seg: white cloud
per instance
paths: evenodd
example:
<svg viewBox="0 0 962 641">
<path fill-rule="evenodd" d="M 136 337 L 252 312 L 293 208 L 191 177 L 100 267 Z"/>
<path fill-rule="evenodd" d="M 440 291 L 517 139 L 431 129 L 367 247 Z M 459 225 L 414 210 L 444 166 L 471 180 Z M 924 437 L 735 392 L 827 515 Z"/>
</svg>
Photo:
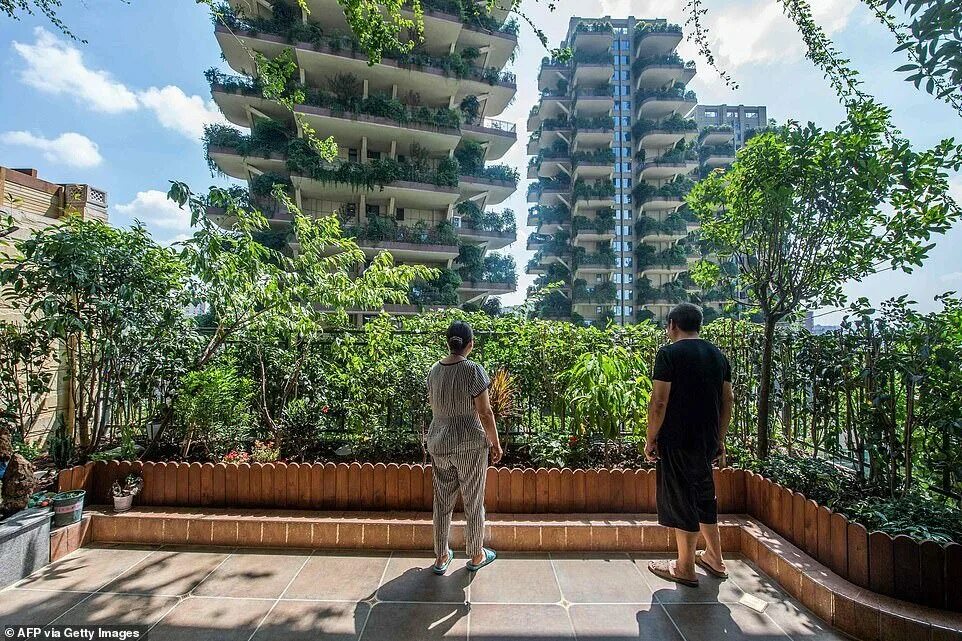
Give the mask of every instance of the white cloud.
<svg viewBox="0 0 962 641">
<path fill-rule="evenodd" d="M 114 79 L 108 71 L 89 68 L 84 62 L 82 52 L 71 42 L 60 39 L 39 26 L 34 32 L 37 40 L 32 44 L 14 42 L 13 47 L 26 64 L 19 77 L 25 84 L 52 95 L 68 95 L 82 105 L 102 113 L 115 114 L 135 111 L 145 108 L 153 112 L 160 125 L 194 140 L 199 140 L 207 123 L 227 123 L 214 103 L 196 95 L 188 96 L 179 87 L 168 85 L 162 88 L 152 87 L 142 91 L 135 91 Z"/>
<path fill-rule="evenodd" d="M 945 282 L 949 282 L 962 281 L 962 271 L 958 271 L 949 273 L 940 276 L 940 281 Z"/>
<path fill-rule="evenodd" d="M 19 74 L 23 82 L 41 91 L 54 95 L 67 95 L 96 111 L 108 113 L 117 113 L 136 110 L 138 106 L 136 96 L 127 87 L 113 79 L 107 71 L 89 69 L 85 64 L 81 51 L 68 42 L 59 39 L 41 26 L 34 29 L 36 40 L 32 45 L 13 41 L 13 47 L 27 65 Z"/>
<path fill-rule="evenodd" d="M 184 233 L 190 228 L 190 215 L 188 211 L 180 208 L 177 204 L 167 198 L 166 193 L 158 190 L 139 191 L 133 200 L 124 204 L 119 204 L 114 207 L 117 211 L 130 217 L 143 222 L 149 227 L 161 230 L 179 232 L 175 238 L 187 237 Z"/>
<path fill-rule="evenodd" d="M 213 123 L 227 124 L 226 120 L 213 101 L 205 101 L 198 95 L 188 96 L 178 87 L 169 85 L 161 89 L 154 87 L 138 93 L 138 99 L 142 105 L 153 111 L 160 124 L 164 127 L 178 132 L 189 138 L 198 139 L 203 135 L 205 125 Z"/>
<path fill-rule="evenodd" d="M 98 166 L 104 160 L 99 152 L 98 145 L 85 136 L 74 132 L 63 133 L 56 138 L 51 139 L 25 131 L 11 131 L 0 135 L 0 141 L 5 144 L 29 147 L 41 151 L 46 159 L 51 162 L 79 168 L 88 168 Z"/>
</svg>

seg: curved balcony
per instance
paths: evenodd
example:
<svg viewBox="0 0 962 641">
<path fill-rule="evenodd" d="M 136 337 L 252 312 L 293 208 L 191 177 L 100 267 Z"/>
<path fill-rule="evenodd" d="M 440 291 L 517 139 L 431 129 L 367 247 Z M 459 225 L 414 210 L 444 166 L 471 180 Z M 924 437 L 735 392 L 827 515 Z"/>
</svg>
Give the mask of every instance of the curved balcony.
<svg viewBox="0 0 962 641">
<path fill-rule="evenodd" d="M 573 82 L 575 86 L 595 86 L 609 83 L 614 73 L 614 66 L 611 60 L 604 62 L 575 62 L 573 66 Z"/>
<path fill-rule="evenodd" d="M 460 175 L 459 180 L 460 193 L 464 199 L 475 199 L 483 196 L 485 205 L 498 205 L 512 195 L 517 188 L 517 181 L 499 179 L 481 175 Z"/>
<path fill-rule="evenodd" d="M 512 122 L 490 118 L 484 118 L 476 123 L 461 123 L 461 133 L 464 138 L 480 143 L 485 146 L 485 160 L 497 160 L 502 158 L 517 140 L 516 124 Z"/>
<path fill-rule="evenodd" d="M 656 212 L 675 211 L 681 207 L 684 203 L 684 198 L 681 196 L 665 195 L 654 193 L 637 202 L 641 206 L 641 210 L 646 214 Z"/>
<path fill-rule="evenodd" d="M 691 142 L 697 138 L 697 131 L 693 130 L 688 131 L 653 128 L 642 133 L 638 141 L 637 149 L 663 149 L 673 147 L 680 141 Z"/>
<path fill-rule="evenodd" d="M 599 274 L 603 275 L 615 272 L 615 262 L 613 256 L 609 257 L 585 256 L 579 261 L 573 275 L 576 279 Z"/>
<path fill-rule="evenodd" d="M 571 193 L 571 188 L 570 184 L 564 184 L 562 185 L 552 185 L 544 186 L 540 189 L 529 189 L 527 202 L 533 203 L 537 203 L 542 206 L 568 205 Z"/>
<path fill-rule="evenodd" d="M 693 91 L 667 90 L 665 91 L 640 91 L 636 93 L 635 100 L 638 108 L 637 115 L 639 119 L 658 120 L 677 114 L 685 117 L 696 107 L 697 99 Z"/>
<path fill-rule="evenodd" d="M 636 25 L 634 37 L 635 53 L 637 58 L 659 55 L 665 55 L 673 51 L 681 42 L 683 38 L 682 29 L 679 25 L 668 24 L 665 20 L 640 22 Z"/>
<path fill-rule="evenodd" d="M 670 180 L 678 176 L 685 176 L 695 171 L 698 167 L 698 163 L 693 160 L 667 161 L 658 160 L 643 163 L 640 167 L 639 177 L 643 180 L 647 181 Z"/>
<path fill-rule="evenodd" d="M 307 105 L 297 105 L 294 110 L 301 118 L 317 131 L 322 132 L 324 136 L 332 136 L 337 140 L 359 140 L 364 137 L 375 140 L 396 140 L 398 149 L 407 149 L 416 144 L 433 154 L 444 153 L 457 146 L 462 136 L 457 128 L 440 128 L 418 123 L 402 123 L 386 118 L 343 112 Z"/>
<path fill-rule="evenodd" d="M 560 81 L 568 82 L 572 67 L 568 62 L 562 62 L 552 61 L 547 58 L 544 58 L 538 76 L 538 89 L 542 92 L 554 89 Z"/>
<path fill-rule="evenodd" d="M 611 24 L 607 23 L 581 23 L 575 30 L 572 40 L 572 44 L 577 50 L 592 53 L 600 53 L 610 50 L 613 39 L 613 30 Z"/>
<path fill-rule="evenodd" d="M 517 231 L 496 231 L 487 229 L 474 225 L 469 221 L 462 219 L 460 225 L 455 225 L 455 230 L 459 238 L 464 241 L 474 244 L 479 244 L 484 243 L 489 250 L 497 250 L 509 246 L 517 240 Z"/>
<path fill-rule="evenodd" d="M 469 302 L 485 296 L 509 294 L 517 290 L 517 283 L 505 282 L 500 282 L 485 280 L 471 281 L 473 280 L 464 280 L 458 290 L 463 299 L 462 302 Z"/>
<path fill-rule="evenodd" d="M 605 231 L 590 227 L 580 229 L 574 233 L 572 242 L 575 247 L 590 247 L 590 243 L 614 241 L 615 237 L 614 230 L 612 229 Z"/>
<path fill-rule="evenodd" d="M 584 117 L 592 117 L 606 115 L 610 115 L 614 105 L 614 98 L 610 87 L 603 88 L 580 88 L 576 91 L 573 102 L 573 108 L 575 116 Z"/>
<path fill-rule="evenodd" d="M 567 151 L 555 154 L 548 152 L 541 152 L 540 161 L 529 165 L 528 179 L 547 178 L 554 178 L 560 175 L 571 176 L 571 161 Z"/>
<path fill-rule="evenodd" d="M 705 157 L 702 161 L 702 165 L 712 169 L 729 166 L 734 162 L 735 158 L 733 154 L 713 153 Z"/>
<path fill-rule="evenodd" d="M 646 62 L 640 59 L 636 76 L 636 90 L 649 89 L 654 89 L 677 83 L 686 84 L 694 78 L 696 72 L 694 62 L 677 60 L 672 60 L 673 56 L 658 56 L 646 59 L 651 62 Z"/>
<path fill-rule="evenodd" d="M 706 146 L 713 146 L 722 145 L 733 142 L 734 136 L 734 132 L 732 127 L 728 125 L 713 127 L 707 127 L 702 130 L 699 136 L 699 143 Z"/>
<path fill-rule="evenodd" d="M 263 98 L 259 90 L 241 86 L 246 79 L 232 76 L 224 79 L 232 84 L 212 83 L 211 88 L 211 96 L 215 103 L 230 123 L 247 128 L 252 127 L 253 121 L 252 110 L 263 114 L 277 121 L 286 122 L 291 120 L 290 111 L 280 103 Z"/>
<path fill-rule="evenodd" d="M 611 179 L 613 172 L 613 165 L 615 158 L 610 149 L 605 149 L 595 152 L 576 152 L 572 157 L 573 170 L 572 176 L 575 181 L 580 178 L 588 180 L 595 180 L 604 178 Z"/>
<path fill-rule="evenodd" d="M 543 234 L 535 232 L 530 234 L 527 239 L 526 248 L 529 251 L 536 251 L 544 247 L 547 243 L 551 242 L 552 238 L 551 234 Z"/>
<path fill-rule="evenodd" d="M 396 85 L 419 93 L 424 104 L 449 104 L 451 96 L 487 95 L 486 112 L 495 116 L 504 110 L 516 91 L 516 83 L 510 74 L 490 72 L 492 83 L 485 80 L 487 71 L 475 68 L 465 77 L 458 78 L 437 67 L 407 65 L 385 58 L 379 64 L 370 65 L 366 56 L 349 48 L 335 49 L 329 44 L 314 44 L 306 42 L 289 43 L 285 37 L 266 33 L 239 32 L 237 36 L 220 23 L 215 29 L 215 35 L 229 65 L 237 72 L 250 76 L 254 73 L 254 63 L 245 46 L 272 59 L 293 45 L 298 65 L 304 72 L 310 85 L 321 86 L 321 80 L 343 73 L 351 73 L 369 82 L 369 91 L 390 93 Z"/>
<path fill-rule="evenodd" d="M 287 172 L 286 155 L 275 153 L 267 155 L 242 155 L 232 147 L 210 146 L 208 150 L 208 156 L 216 165 L 221 172 L 233 178 L 246 181 L 259 174 L 264 173 L 284 174 Z"/>
</svg>

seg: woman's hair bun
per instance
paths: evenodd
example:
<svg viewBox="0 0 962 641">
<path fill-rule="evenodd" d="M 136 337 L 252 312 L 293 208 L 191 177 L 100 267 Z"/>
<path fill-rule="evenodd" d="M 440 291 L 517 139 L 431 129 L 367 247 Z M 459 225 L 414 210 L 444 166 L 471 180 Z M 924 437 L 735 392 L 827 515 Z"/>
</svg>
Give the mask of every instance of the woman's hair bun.
<svg viewBox="0 0 962 641">
<path fill-rule="evenodd" d="M 473 339 L 473 331 L 469 324 L 463 321 L 454 321 L 449 327 L 446 333 L 448 347 L 453 351 L 459 352 L 465 348 Z"/>
<path fill-rule="evenodd" d="M 462 347 L 464 345 L 464 341 L 462 337 L 458 336 L 452 336 L 448 338 L 448 344 L 452 346 L 458 347 Z"/>
</svg>

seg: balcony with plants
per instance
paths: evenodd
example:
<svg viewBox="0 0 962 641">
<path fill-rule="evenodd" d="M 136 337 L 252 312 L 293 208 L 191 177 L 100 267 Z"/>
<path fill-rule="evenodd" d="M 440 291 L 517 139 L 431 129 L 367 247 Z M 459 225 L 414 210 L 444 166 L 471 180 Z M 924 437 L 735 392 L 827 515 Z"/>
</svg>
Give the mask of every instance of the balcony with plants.
<svg viewBox="0 0 962 641">
<path fill-rule="evenodd" d="M 637 114 L 639 119 L 649 119 L 656 120 L 669 117 L 674 114 L 685 116 L 693 110 L 697 102 L 697 96 L 694 91 L 686 89 L 684 84 L 677 83 L 670 87 L 661 89 L 641 88 L 635 94 L 635 101 L 638 108 Z"/>
<path fill-rule="evenodd" d="M 680 176 L 685 176 L 698 168 L 698 150 L 693 147 L 687 146 L 682 140 L 674 148 L 654 157 L 649 157 L 645 149 L 635 156 L 639 161 L 638 169 L 643 180 L 659 180 L 674 179 Z"/>
<path fill-rule="evenodd" d="M 580 86 L 586 84 L 608 84 L 614 72 L 614 62 L 613 55 L 609 50 L 594 52 L 581 48 L 574 52 L 572 59 L 572 82 Z"/>
<path fill-rule="evenodd" d="M 455 262 L 458 274 L 462 280 L 462 289 L 474 290 L 507 289 L 513 290 L 517 284 L 516 262 L 511 255 L 492 254 L 486 255 L 483 248 L 475 245 L 462 245 L 458 257 Z"/>
<path fill-rule="evenodd" d="M 636 236 L 640 239 L 653 236 L 656 237 L 669 237 L 673 239 L 687 235 L 689 230 L 689 222 L 677 213 L 672 213 L 663 220 L 659 220 L 649 216 L 643 215 L 639 217 L 635 224 Z"/>
<path fill-rule="evenodd" d="M 541 202 L 546 196 L 553 195 L 557 197 L 561 195 L 567 195 L 571 190 L 571 179 L 566 175 L 560 174 L 553 178 L 539 178 L 537 182 L 529 183 L 527 194 L 527 201 L 547 205 L 554 205 L 560 203 L 548 202 Z"/>
<path fill-rule="evenodd" d="M 576 279 L 572 285 L 572 301 L 576 304 L 614 304 L 617 300 L 617 289 L 615 283 L 608 281 L 596 284 L 594 287 L 588 287 L 587 282 L 583 279 Z"/>
<path fill-rule="evenodd" d="M 424 221 L 418 221 L 411 225 L 399 224 L 395 219 L 380 215 L 369 215 L 362 224 L 356 225 L 347 224 L 342 226 L 345 236 L 356 238 L 361 245 L 377 246 L 386 243 L 400 243 L 420 245 L 430 245 L 450 247 L 457 247 L 459 243 L 458 234 L 450 221 L 443 221 L 432 227 Z"/>
<path fill-rule="evenodd" d="M 711 168 L 729 166 L 734 160 L 735 154 L 735 148 L 733 143 L 717 145 L 707 145 L 703 144 L 698 148 L 699 160 L 703 165 Z"/>
<path fill-rule="evenodd" d="M 546 227 L 553 227 L 571 223 L 571 214 L 570 209 L 567 205 L 561 203 L 554 205 L 537 205 L 529 208 L 528 221 L 528 226 L 536 226 L 540 230 Z"/>
<path fill-rule="evenodd" d="M 589 252 L 583 247 L 575 247 L 573 258 L 576 272 L 580 270 L 595 271 L 609 271 L 614 267 L 616 260 L 615 252 L 607 245 L 602 245 L 593 252 Z"/>
<path fill-rule="evenodd" d="M 695 61 L 687 61 L 673 51 L 667 54 L 638 57 L 632 65 L 632 72 L 636 80 L 636 89 L 661 87 L 669 83 L 687 84 L 695 75 Z"/>
<path fill-rule="evenodd" d="M 220 7 L 215 32 L 224 38 L 222 43 L 225 55 L 235 68 L 250 66 L 249 60 L 232 60 L 232 55 L 249 56 L 244 49 L 235 47 L 232 39 L 236 34 L 255 39 L 262 35 L 273 36 L 299 49 L 309 49 L 317 52 L 367 61 L 364 47 L 353 34 L 327 30 L 316 22 L 303 22 L 300 12 L 279 1 L 274 7 L 275 11 L 270 18 L 241 16 L 228 5 Z M 383 60 L 394 62 L 397 66 L 420 70 L 430 70 L 441 75 L 514 88 L 517 79 L 513 73 L 494 67 L 480 67 L 473 64 L 481 56 L 478 48 L 470 47 L 445 55 L 433 55 L 417 47 L 409 52 L 388 50 L 383 53 Z M 248 43 L 256 50 L 256 43 Z"/>
<path fill-rule="evenodd" d="M 651 270 L 658 270 L 681 271 L 676 268 L 687 268 L 689 260 L 689 249 L 684 245 L 679 243 L 660 251 L 651 245 L 645 244 L 639 244 L 636 248 L 635 256 L 638 269 L 642 271 Z"/>
<path fill-rule="evenodd" d="M 615 225 L 614 212 L 612 208 L 607 208 L 599 210 L 593 218 L 582 215 L 577 215 L 572 218 L 571 232 L 576 241 L 581 240 L 611 240 L 613 237 L 613 233 Z"/>
<path fill-rule="evenodd" d="M 634 31 L 634 44 L 636 48 L 636 55 L 640 57 L 650 55 L 662 54 L 670 52 L 681 42 L 683 31 L 681 25 L 660 21 L 637 21 Z"/>
<path fill-rule="evenodd" d="M 483 209 L 474 201 L 463 201 L 457 205 L 456 209 L 460 222 L 455 228 L 459 236 L 465 241 L 486 243 L 490 249 L 500 249 L 514 242 L 517 238 L 517 226 L 515 214 L 512 209 L 506 209 L 502 211 L 488 211 Z"/>
<path fill-rule="evenodd" d="M 686 118 L 676 113 L 662 120 L 641 119 L 636 121 L 632 127 L 632 135 L 641 148 L 662 148 L 676 143 L 684 138 L 688 141 L 694 140 L 697 133 L 697 123 L 692 119 Z"/>
<path fill-rule="evenodd" d="M 614 183 L 609 179 L 602 179 L 590 182 L 583 179 L 578 179 L 575 183 L 573 191 L 573 197 L 576 202 L 596 203 L 599 202 L 606 204 L 613 200 L 615 195 L 615 190 Z"/>
<path fill-rule="evenodd" d="M 554 90 L 559 91 L 558 87 L 563 82 L 565 86 L 563 92 L 558 93 L 554 93 L 555 96 L 567 95 L 567 84 L 570 78 L 570 74 L 572 70 L 572 64 L 570 59 L 564 59 L 549 57 L 544 57 L 541 62 L 538 74 L 538 90 L 542 92 Z"/>
<path fill-rule="evenodd" d="M 701 145 L 722 145 L 733 141 L 734 135 L 734 131 L 732 126 L 727 124 L 721 125 L 712 125 L 703 128 L 699 134 L 698 140 Z"/>
</svg>

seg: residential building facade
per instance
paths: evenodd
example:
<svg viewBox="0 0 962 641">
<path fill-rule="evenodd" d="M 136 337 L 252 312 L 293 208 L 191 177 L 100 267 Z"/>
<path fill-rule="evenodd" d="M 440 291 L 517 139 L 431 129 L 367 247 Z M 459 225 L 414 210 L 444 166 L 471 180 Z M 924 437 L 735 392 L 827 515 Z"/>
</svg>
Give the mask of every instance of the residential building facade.
<svg viewBox="0 0 962 641">
<path fill-rule="evenodd" d="M 700 131 L 730 128 L 732 135 L 731 141 L 737 150 L 745 144 L 746 136 L 751 132 L 768 126 L 767 108 L 763 106 L 730 105 L 721 104 L 717 105 L 697 105 L 693 117 Z"/>
<path fill-rule="evenodd" d="M 539 297 L 538 314 L 547 317 L 573 318 L 577 322 L 626 324 L 649 318 L 662 320 L 676 300 L 689 297 L 693 286 L 678 280 L 701 255 L 691 235 L 698 228 L 692 215 L 684 210 L 684 198 L 699 167 L 698 126 L 689 116 L 696 106 L 696 96 L 685 87 L 695 74 L 694 64 L 681 58 L 675 50 L 682 38 L 682 29 L 661 19 L 571 18 L 565 42 L 574 55 L 567 61 L 544 58 L 538 80 L 542 96 L 529 115 L 529 179 L 537 180 L 528 189 L 529 225 L 537 228 L 528 241 L 528 248 L 537 252 L 525 269 L 538 277 L 528 295 Z M 546 284 L 563 282 L 561 289 L 542 293 Z"/>
<path fill-rule="evenodd" d="M 71 183 L 56 183 L 40 178 L 36 169 L 17 169 L 0 166 L 0 237 L 8 243 L 27 238 L 35 232 L 56 224 L 69 214 L 89 219 L 107 222 L 107 193 L 90 185 Z M 24 435 L 30 441 L 44 438 L 52 428 L 58 411 L 66 407 L 68 395 L 65 383 L 65 368 L 54 372 L 57 362 L 51 361 L 49 371 L 54 373 L 49 390 L 42 399 L 42 405 L 31 433 Z M 0 322 L 16 322 L 22 318 L 17 311 L 0 302 Z M 10 245 L 0 248 L 0 256 L 12 252 Z"/>
<path fill-rule="evenodd" d="M 517 23 L 507 20 L 507 12 L 460 11 L 451 2 L 424 2 L 424 41 L 411 52 L 385 51 L 381 60 L 371 64 L 345 22 L 343 10 L 336 0 L 308 0 L 305 12 L 296 0 L 239 0 L 214 31 L 227 63 L 240 77 L 208 71 L 213 98 L 232 125 L 251 129 L 248 135 L 223 127 L 208 128 L 206 143 L 212 168 L 249 183 L 251 196 L 262 201 L 274 183 L 281 182 L 304 212 L 316 216 L 337 215 L 347 235 L 356 237 L 368 257 L 388 250 L 399 263 L 428 265 L 442 270 L 440 279 L 415 285 L 408 305 L 386 307 L 393 313 L 413 313 L 429 307 L 483 302 L 488 296 L 515 291 L 517 278 L 512 257 L 488 252 L 506 247 L 517 238 L 513 211 L 491 212 L 515 191 L 519 175 L 508 166 L 486 164 L 502 158 L 516 140 L 515 125 L 495 119 L 511 101 L 517 88 L 513 74 L 504 70 L 517 47 Z M 263 97 L 251 52 L 288 63 L 294 68 L 288 104 Z M 325 163 L 305 140 L 305 130 L 322 140 L 332 135 L 338 146 L 336 162 Z M 282 233 L 291 215 L 267 205 L 272 227 Z"/>
</svg>

